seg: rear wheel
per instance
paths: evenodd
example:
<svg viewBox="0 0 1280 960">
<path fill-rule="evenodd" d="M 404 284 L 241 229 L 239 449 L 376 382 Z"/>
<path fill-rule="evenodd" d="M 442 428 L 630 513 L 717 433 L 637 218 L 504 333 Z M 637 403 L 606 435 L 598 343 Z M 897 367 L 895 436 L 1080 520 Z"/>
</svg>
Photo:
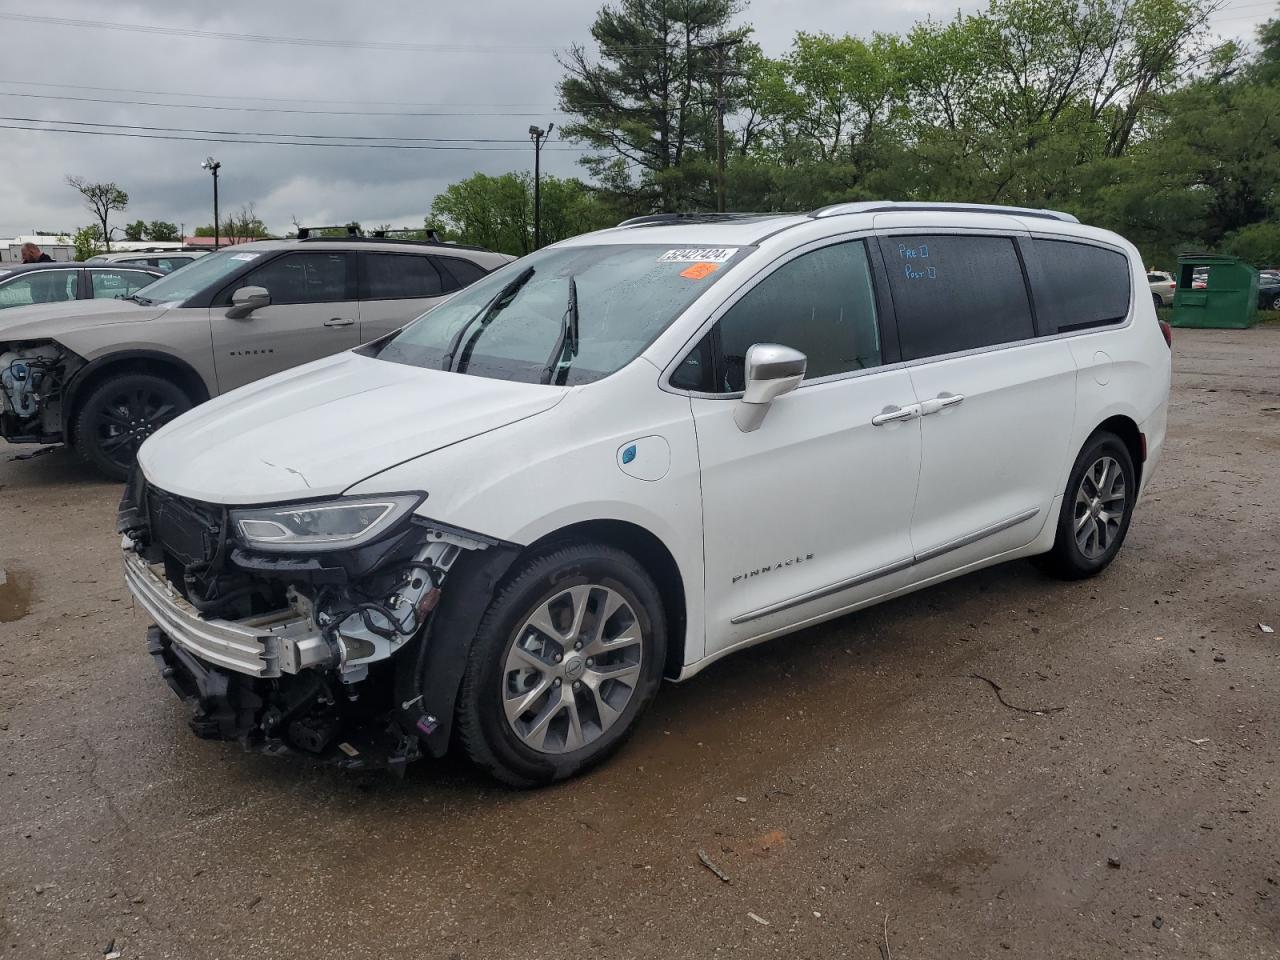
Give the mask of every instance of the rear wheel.
<svg viewBox="0 0 1280 960">
<path fill-rule="evenodd" d="M 73 445 L 82 459 L 110 478 L 120 480 L 126 479 L 142 442 L 156 430 L 190 408 L 192 404 L 185 392 L 170 380 L 152 374 L 126 373 L 108 379 L 95 388 L 81 406 L 75 419 L 72 438 Z"/>
<path fill-rule="evenodd" d="M 1164 305 L 1163 301 L 1159 294 L 1155 293 L 1152 293 L 1152 297 L 1154 305 L 1157 309 L 1162 308 Z"/>
<path fill-rule="evenodd" d="M 602 545 L 581 543 L 530 560 L 497 595 L 482 620 L 471 649 L 458 705 L 458 736 L 471 760 L 504 783 L 529 788 L 571 776 L 603 760 L 624 742 L 655 695 L 661 679 L 665 655 L 665 623 L 659 590 L 636 560 L 624 552 Z"/>
<path fill-rule="evenodd" d="M 1051 551 L 1042 558 L 1042 566 L 1050 572 L 1065 579 L 1080 579 L 1093 576 L 1107 567 L 1121 548 L 1129 526 L 1136 497 L 1136 474 L 1128 447 L 1116 436 L 1108 432 L 1100 432 L 1091 437 L 1078 457 L 1071 472 L 1059 517 L 1055 542 Z"/>
<path fill-rule="evenodd" d="M 1275 310 L 1280 311 L 1280 295 L 1276 295 L 1276 296 L 1272 298 L 1269 306 L 1271 310 Z"/>
</svg>

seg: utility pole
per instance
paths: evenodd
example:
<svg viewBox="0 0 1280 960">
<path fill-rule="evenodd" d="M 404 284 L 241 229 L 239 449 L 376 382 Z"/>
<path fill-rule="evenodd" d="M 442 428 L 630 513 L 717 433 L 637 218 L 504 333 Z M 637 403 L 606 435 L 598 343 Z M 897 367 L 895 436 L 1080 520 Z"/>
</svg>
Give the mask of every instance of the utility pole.
<svg viewBox="0 0 1280 960">
<path fill-rule="evenodd" d="M 202 164 L 202 168 L 211 171 L 213 179 L 214 243 L 214 250 L 219 249 L 219 212 L 218 181 L 221 164 L 210 155 Z"/>
<path fill-rule="evenodd" d="M 715 58 L 713 70 L 716 83 L 717 145 L 717 211 L 722 213 L 726 211 L 726 170 L 725 117 L 727 106 L 724 88 L 725 79 L 729 74 L 727 59 L 729 51 L 742 42 L 742 37 L 728 37 L 704 44 L 703 48 L 711 52 Z"/>
<path fill-rule="evenodd" d="M 544 141 L 554 129 L 554 123 L 549 123 L 545 131 L 533 124 L 529 128 L 529 133 L 534 145 L 535 161 L 534 204 L 534 250 L 540 249 L 541 243 L 540 192 L 540 152 Z"/>
</svg>

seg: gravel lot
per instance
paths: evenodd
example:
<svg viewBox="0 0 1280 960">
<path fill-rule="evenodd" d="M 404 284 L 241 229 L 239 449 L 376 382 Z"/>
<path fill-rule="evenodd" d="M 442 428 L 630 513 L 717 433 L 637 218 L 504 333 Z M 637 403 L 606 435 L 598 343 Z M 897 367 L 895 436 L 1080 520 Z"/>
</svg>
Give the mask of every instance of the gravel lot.
<svg viewBox="0 0 1280 960">
<path fill-rule="evenodd" d="M 667 685 L 636 738 L 612 763 L 583 779 L 536 793 L 513 793 L 487 785 L 458 763 L 417 765 L 403 781 L 345 775 L 196 740 L 143 648 L 145 622 L 122 585 L 112 524 L 120 487 L 98 481 L 63 451 L 25 462 L 0 441 L 0 665 L 0 958 L 101 957 L 111 943 L 126 958 L 357 957 L 508 958 L 777 956 L 877 960 L 886 932 L 892 958 L 1280 957 L 1280 631 L 1277 571 L 1280 485 L 1280 326 L 1245 331 L 1175 331 L 1176 379 L 1167 452 L 1117 562 L 1096 581 L 1062 585 L 1016 562 L 745 652 L 682 686 Z M 1010 705 L 1064 708 L 1044 715 L 1008 709 L 975 673 L 995 682 Z M 726 884 L 698 862 L 699 849 L 731 879 Z"/>
</svg>

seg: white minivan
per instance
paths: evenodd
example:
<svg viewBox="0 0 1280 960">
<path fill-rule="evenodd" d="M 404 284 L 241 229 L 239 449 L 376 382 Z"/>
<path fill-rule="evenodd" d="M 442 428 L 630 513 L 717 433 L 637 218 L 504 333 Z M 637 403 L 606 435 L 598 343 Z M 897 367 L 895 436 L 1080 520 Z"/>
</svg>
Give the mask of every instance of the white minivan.
<svg viewBox="0 0 1280 960">
<path fill-rule="evenodd" d="M 300 752 L 354 767 L 392 766 L 457 745 L 478 765 L 508 784 L 530 786 L 569 776 L 608 756 L 633 729 L 665 678 L 684 681 L 728 653 L 997 562 L 1035 555 L 1061 577 L 1090 577 L 1113 561 L 1164 443 L 1171 365 L 1169 330 L 1158 323 L 1139 252 L 1122 238 L 1051 210 L 860 202 L 800 215 L 659 215 L 572 239 L 510 263 L 399 330 L 359 348 L 284 372 L 211 400 L 165 426 L 143 444 L 119 515 L 128 585 L 154 621 L 147 644 L 168 683 L 195 707 L 194 731 L 270 752 Z"/>
</svg>

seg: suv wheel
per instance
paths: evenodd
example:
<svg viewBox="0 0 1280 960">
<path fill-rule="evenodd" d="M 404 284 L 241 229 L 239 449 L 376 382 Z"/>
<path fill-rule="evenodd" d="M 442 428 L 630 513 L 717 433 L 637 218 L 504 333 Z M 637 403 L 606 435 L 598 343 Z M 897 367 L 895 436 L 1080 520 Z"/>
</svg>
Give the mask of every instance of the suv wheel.
<svg viewBox="0 0 1280 960">
<path fill-rule="evenodd" d="M 482 619 L 471 649 L 459 699 L 457 728 L 462 745 L 473 762 L 507 784 L 520 787 L 537 786 L 574 775 L 603 760 L 624 742 L 660 685 L 665 658 L 666 628 L 659 591 L 647 573 L 629 554 L 607 546 L 581 543 L 529 560 L 498 593 Z"/>
<path fill-rule="evenodd" d="M 1159 309 L 1163 307 L 1164 303 L 1160 295 L 1153 292 L 1152 297 L 1155 308 Z"/>
<path fill-rule="evenodd" d="M 1122 545 L 1130 523 L 1137 489 L 1135 472 L 1130 454 L 1124 443 L 1115 434 L 1100 432 L 1090 438 L 1074 464 L 1065 493 L 1053 548 L 1043 559 L 1042 565 L 1050 572 L 1065 579 L 1083 579 L 1099 573 L 1111 563 Z"/>
<path fill-rule="evenodd" d="M 148 374 L 128 373 L 110 378 L 96 387 L 81 406 L 74 422 L 73 445 L 81 458 L 111 479 L 125 480 L 132 466 L 139 446 L 153 432 L 191 407 L 191 401 L 177 385 L 162 377 Z"/>
</svg>

